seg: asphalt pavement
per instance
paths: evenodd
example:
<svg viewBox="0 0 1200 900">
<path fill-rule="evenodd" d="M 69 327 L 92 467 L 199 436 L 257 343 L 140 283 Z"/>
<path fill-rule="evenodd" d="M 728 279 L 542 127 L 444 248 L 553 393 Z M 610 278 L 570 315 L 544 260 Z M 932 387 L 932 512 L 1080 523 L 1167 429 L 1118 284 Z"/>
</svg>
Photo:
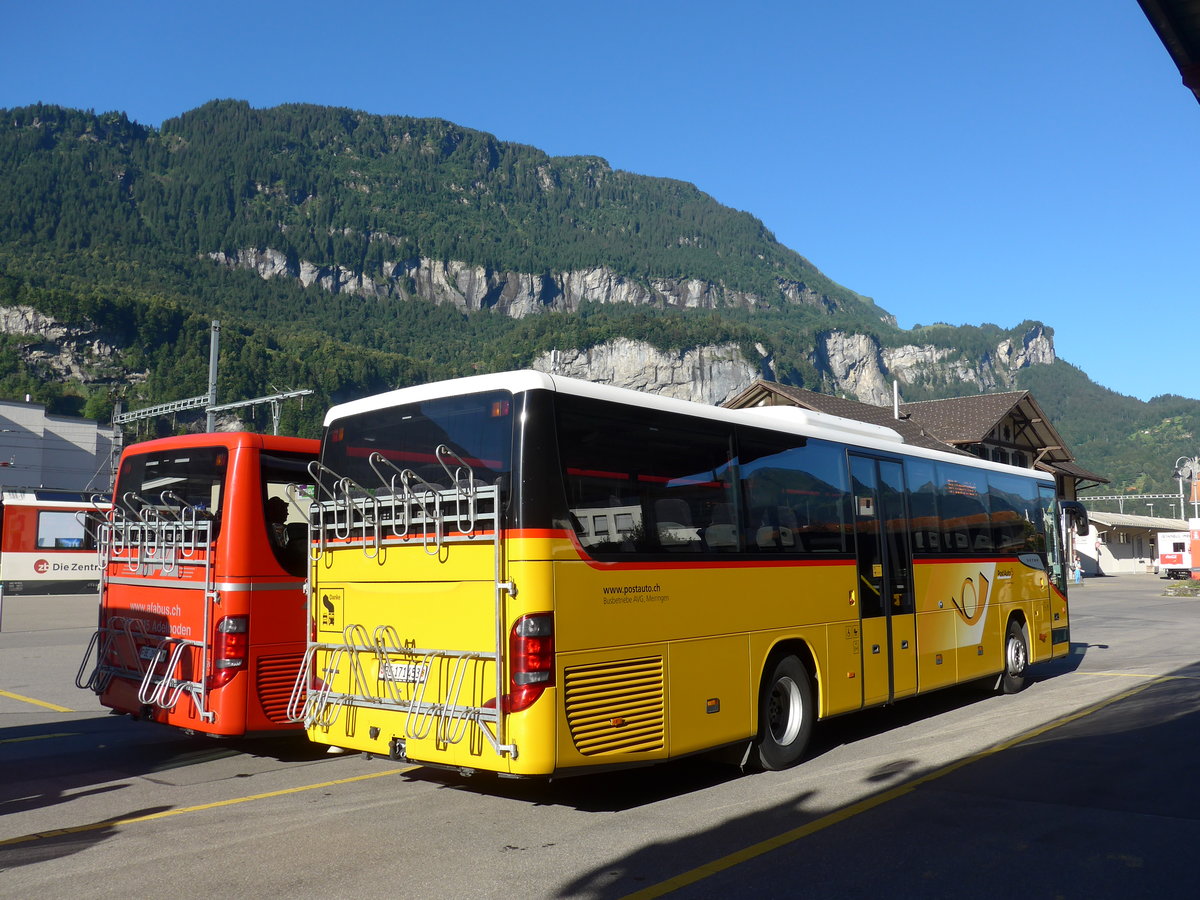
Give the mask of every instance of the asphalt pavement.
<svg viewBox="0 0 1200 900">
<path fill-rule="evenodd" d="M 683 897 L 762 896 L 819 898 L 950 897 L 965 893 L 974 898 L 1073 898 L 1196 897 L 1194 858 L 1200 853 L 1200 661 L 1165 673 L 1104 672 L 1128 677 L 1129 686 L 1111 697 L 972 756 L 848 806 L 825 818 L 634 895 Z M 1090 601 L 1128 600 L 1131 585 L 1159 592 L 1158 578 L 1091 578 L 1072 592 L 1072 616 L 1083 624 Z M 1076 642 L 1073 657 L 1109 650 L 1109 644 Z M 1181 600 L 1182 616 L 1200 617 L 1200 598 Z M 1199 648 L 1173 646 L 1163 634 L 1163 656 L 1181 651 L 1194 656 Z M 1091 633 L 1085 625 L 1073 629 L 1073 638 Z"/>
<path fill-rule="evenodd" d="M 95 598 L 6 602 L 0 644 L 0 858 L 0 897 L 121 896 L 147 892 L 157 867 L 114 867 L 113 859 L 151 855 L 186 884 L 179 896 L 241 896 L 223 875 L 232 868 L 272 895 L 362 896 L 386 884 L 404 885 L 406 896 L 638 897 L 671 896 L 1072 898 L 1193 897 L 1192 859 L 1200 845 L 1200 598 L 1163 598 L 1166 582 L 1149 575 L 1089 580 L 1071 591 L 1072 651 L 1068 658 L 1035 668 L 1032 686 L 1020 694 L 997 698 L 968 685 L 820 724 L 809 761 L 789 771 L 748 776 L 698 761 L 553 784 L 466 781 L 445 773 L 391 774 L 397 767 L 351 755 L 332 757 L 273 746 L 264 750 L 192 742 L 163 729 L 108 716 L 72 680 L 95 616 Z M 382 840 L 381 823 L 454 823 L 407 830 Z M 315 821 L 336 822 L 336 829 L 317 831 Z"/>
</svg>

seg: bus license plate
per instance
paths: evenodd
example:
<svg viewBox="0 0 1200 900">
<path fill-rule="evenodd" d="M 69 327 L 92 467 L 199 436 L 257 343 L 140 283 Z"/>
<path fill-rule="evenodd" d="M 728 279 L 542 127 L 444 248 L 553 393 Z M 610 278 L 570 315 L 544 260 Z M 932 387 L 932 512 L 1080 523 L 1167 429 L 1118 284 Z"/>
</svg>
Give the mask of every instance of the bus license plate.
<svg viewBox="0 0 1200 900">
<path fill-rule="evenodd" d="M 159 654 L 159 647 L 152 645 L 145 645 L 140 648 L 139 655 L 142 660 L 152 660 Z"/>
<path fill-rule="evenodd" d="M 395 682 L 419 684 L 424 682 L 428 673 L 428 665 L 417 663 L 403 663 L 384 661 L 380 664 L 379 677 L 382 680 Z"/>
</svg>

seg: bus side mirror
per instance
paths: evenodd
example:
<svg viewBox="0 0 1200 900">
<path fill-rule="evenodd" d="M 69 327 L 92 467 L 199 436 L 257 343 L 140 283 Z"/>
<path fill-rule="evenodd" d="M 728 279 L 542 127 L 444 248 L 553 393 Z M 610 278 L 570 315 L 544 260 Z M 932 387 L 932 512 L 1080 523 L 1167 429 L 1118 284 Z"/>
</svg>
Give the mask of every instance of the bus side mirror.
<svg viewBox="0 0 1200 900">
<path fill-rule="evenodd" d="M 1081 536 L 1088 535 L 1090 528 L 1089 521 L 1087 512 L 1083 504 L 1076 501 L 1061 501 L 1061 508 L 1075 526 L 1077 534 Z"/>
</svg>

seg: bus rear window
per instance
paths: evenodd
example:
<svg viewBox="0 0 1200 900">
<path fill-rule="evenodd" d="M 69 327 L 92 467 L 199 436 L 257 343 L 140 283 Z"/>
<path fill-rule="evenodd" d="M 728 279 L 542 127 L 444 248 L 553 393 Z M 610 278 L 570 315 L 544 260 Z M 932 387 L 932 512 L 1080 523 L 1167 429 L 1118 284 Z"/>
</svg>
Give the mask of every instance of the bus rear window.
<svg viewBox="0 0 1200 900">
<path fill-rule="evenodd" d="M 492 484 L 510 471 L 513 402 L 510 392 L 500 391 L 443 398 L 376 410 L 337 420 L 325 433 L 321 454 L 322 463 L 339 477 L 347 477 L 370 492 L 388 492 L 398 471 L 410 470 L 418 478 L 436 488 L 449 488 L 452 481 L 471 477 L 480 485 Z M 438 447 L 448 448 L 439 462 Z M 324 480 L 333 477 L 323 472 Z"/>
<path fill-rule="evenodd" d="M 112 502 L 129 516 L 139 517 L 139 512 L 150 506 L 164 512 L 170 510 L 173 518 L 185 504 L 214 519 L 220 515 L 225 477 L 228 466 L 228 449 L 219 448 L 199 448 L 133 455 L 123 459 Z"/>
</svg>

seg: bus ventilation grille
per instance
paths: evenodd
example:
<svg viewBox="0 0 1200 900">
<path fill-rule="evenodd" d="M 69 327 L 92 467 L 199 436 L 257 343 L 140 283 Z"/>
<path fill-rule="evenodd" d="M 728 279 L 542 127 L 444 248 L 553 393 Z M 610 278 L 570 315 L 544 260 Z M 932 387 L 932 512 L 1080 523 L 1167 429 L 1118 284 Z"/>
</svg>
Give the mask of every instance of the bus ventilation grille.
<svg viewBox="0 0 1200 900">
<path fill-rule="evenodd" d="M 263 657 L 258 660 L 256 686 L 260 705 L 267 719 L 278 724 L 289 724 L 287 708 L 303 657 L 302 653 L 284 656 Z"/>
<path fill-rule="evenodd" d="M 615 661 L 567 668 L 564 673 L 566 714 L 569 728 L 576 749 L 585 756 L 656 751 L 664 747 L 664 704 L 663 661 L 660 656 L 640 659 Z"/>
</svg>

